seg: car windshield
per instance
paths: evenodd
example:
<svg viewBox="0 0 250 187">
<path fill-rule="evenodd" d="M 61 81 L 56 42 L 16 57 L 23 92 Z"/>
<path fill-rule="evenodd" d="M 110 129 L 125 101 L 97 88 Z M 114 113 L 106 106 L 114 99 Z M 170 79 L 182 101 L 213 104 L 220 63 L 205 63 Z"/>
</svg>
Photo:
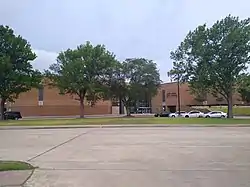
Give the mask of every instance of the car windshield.
<svg viewBox="0 0 250 187">
<path fill-rule="evenodd" d="M 180 111 L 181 114 L 186 113 L 185 111 Z M 179 114 L 179 112 L 176 112 L 176 114 Z"/>
<path fill-rule="evenodd" d="M 192 111 L 189 113 L 199 113 L 199 111 Z"/>
<path fill-rule="evenodd" d="M 9 114 L 19 114 L 21 112 L 17 112 L 9 111 L 5 113 Z"/>
</svg>

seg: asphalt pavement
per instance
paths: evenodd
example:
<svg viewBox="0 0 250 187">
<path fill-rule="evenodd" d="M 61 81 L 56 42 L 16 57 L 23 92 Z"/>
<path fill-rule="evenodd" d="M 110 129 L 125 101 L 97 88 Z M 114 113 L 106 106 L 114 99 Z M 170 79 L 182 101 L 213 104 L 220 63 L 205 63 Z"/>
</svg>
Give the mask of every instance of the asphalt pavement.
<svg viewBox="0 0 250 187">
<path fill-rule="evenodd" d="M 7 160 L 19 160 L 26 161 L 38 167 L 26 183 L 24 187 L 83 187 L 101 187 L 105 186 L 112 187 L 164 187 L 168 186 L 175 187 L 220 187 L 224 186 L 231 187 L 250 187 L 250 127 L 213 127 L 207 128 L 199 127 L 185 128 L 186 127 L 159 128 L 147 127 L 149 128 L 116 128 L 60 129 L 44 129 L 4 130 L 0 131 L 0 159 Z"/>
<path fill-rule="evenodd" d="M 27 120 L 42 119 L 67 119 L 78 118 L 80 117 L 76 115 L 74 116 L 29 116 L 23 117 L 23 120 Z M 106 114 L 104 115 L 85 115 L 85 118 L 100 118 L 121 117 L 125 116 L 124 114 L 122 115 L 118 114 L 120 115 L 114 114 Z M 154 114 L 132 114 L 133 116 L 140 117 L 154 117 Z M 234 118 L 239 119 L 250 119 L 250 116 L 234 116 Z"/>
</svg>

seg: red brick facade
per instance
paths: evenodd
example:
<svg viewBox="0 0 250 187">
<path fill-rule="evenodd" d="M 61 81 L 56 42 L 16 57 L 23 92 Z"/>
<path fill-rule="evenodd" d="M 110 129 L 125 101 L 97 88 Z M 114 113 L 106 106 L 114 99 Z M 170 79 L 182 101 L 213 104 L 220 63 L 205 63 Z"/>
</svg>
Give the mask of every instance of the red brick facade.
<svg viewBox="0 0 250 187">
<path fill-rule="evenodd" d="M 166 110 L 169 110 L 171 107 L 176 109 L 178 108 L 178 104 L 177 93 L 178 95 L 177 88 L 177 83 L 165 83 L 164 85 L 163 83 L 159 89 L 158 93 L 152 100 L 152 112 L 157 112 L 163 110 L 163 107 L 166 106 Z M 188 106 L 213 105 L 226 105 L 226 101 L 224 99 L 220 100 L 219 100 L 211 95 L 208 95 L 207 100 L 207 102 L 200 102 L 196 100 L 195 100 L 194 96 L 190 93 L 188 84 L 181 84 L 180 87 L 180 100 L 181 110 L 185 110 L 190 107 Z M 238 93 L 233 96 L 233 104 L 235 105 L 239 105 L 243 104 Z M 164 103 L 163 95 L 165 95 L 165 101 Z"/>
<path fill-rule="evenodd" d="M 73 97 L 69 95 L 60 95 L 58 90 L 55 88 L 51 88 L 45 87 L 43 91 L 43 104 L 41 107 L 39 104 L 39 93 L 38 89 L 32 89 L 31 91 L 21 94 L 19 98 L 13 104 L 7 103 L 6 108 L 15 111 L 20 111 L 23 116 L 64 116 L 79 115 L 80 113 L 79 101 L 78 101 Z M 153 113 L 160 111 L 162 111 L 165 105 L 167 111 L 168 110 L 173 109 L 178 110 L 177 91 L 177 83 L 166 83 L 161 85 L 159 89 L 158 93 L 152 100 L 151 104 Z M 198 102 L 190 93 L 189 89 L 188 84 L 180 84 L 180 92 L 181 110 L 187 110 L 190 106 L 203 105 L 225 105 L 227 101 L 223 100 L 217 100 L 214 96 L 209 95 L 207 99 L 207 103 Z M 86 101 L 85 106 L 85 115 L 91 115 L 112 114 L 112 101 L 100 101 L 95 104 L 92 108 Z M 240 99 L 239 95 L 235 94 L 233 100 L 233 104 L 238 105 L 244 104 Z M 163 93 L 165 96 L 165 102 L 163 97 Z M 113 113 L 117 113 L 117 111 L 113 111 Z M 113 110 L 118 110 L 113 107 Z"/>
<path fill-rule="evenodd" d="M 69 95 L 60 95 L 58 90 L 56 88 L 52 88 L 44 87 L 43 94 L 43 105 L 39 107 L 38 94 L 38 89 L 32 89 L 30 92 L 22 93 L 19 97 L 13 104 L 7 103 L 7 108 L 13 111 L 20 111 L 23 116 L 62 116 L 79 115 L 80 113 L 79 101 L 78 101 L 73 97 Z M 86 101 L 85 106 L 85 114 L 87 115 L 91 114 L 95 115 L 104 114 L 111 114 L 112 106 L 110 101 L 98 101 L 92 108 Z"/>
</svg>

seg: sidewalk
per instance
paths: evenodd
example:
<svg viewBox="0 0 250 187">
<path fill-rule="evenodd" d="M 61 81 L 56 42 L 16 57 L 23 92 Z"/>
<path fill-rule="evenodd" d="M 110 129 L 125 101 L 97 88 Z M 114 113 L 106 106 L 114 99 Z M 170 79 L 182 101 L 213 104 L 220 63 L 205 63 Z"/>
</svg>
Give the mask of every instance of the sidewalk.
<svg viewBox="0 0 250 187">
<path fill-rule="evenodd" d="M 0 187 L 4 187 L 11 186 L 21 187 L 29 178 L 32 175 L 33 171 L 34 170 L 23 170 L 21 171 L 8 171 L 0 172 Z"/>
<path fill-rule="evenodd" d="M 26 116 L 21 119 L 23 119 L 27 120 L 32 119 L 32 120 L 37 119 L 66 119 L 79 118 L 79 115 L 74 115 L 76 116 Z M 105 114 L 101 115 L 86 115 L 83 117 L 88 118 L 109 118 L 122 117 L 127 115 L 124 114 Z M 153 117 L 155 115 L 153 114 L 146 113 L 144 114 L 132 114 L 133 116 L 140 117 L 145 117 L 145 116 L 149 117 Z"/>
<path fill-rule="evenodd" d="M 15 130 L 34 129 L 61 129 L 80 128 L 140 128 L 159 127 L 170 127 L 168 128 L 175 127 L 184 127 L 182 128 L 189 127 L 250 127 L 250 124 L 113 124 L 111 125 L 71 125 L 43 126 L 0 126 L 0 130 Z"/>
</svg>

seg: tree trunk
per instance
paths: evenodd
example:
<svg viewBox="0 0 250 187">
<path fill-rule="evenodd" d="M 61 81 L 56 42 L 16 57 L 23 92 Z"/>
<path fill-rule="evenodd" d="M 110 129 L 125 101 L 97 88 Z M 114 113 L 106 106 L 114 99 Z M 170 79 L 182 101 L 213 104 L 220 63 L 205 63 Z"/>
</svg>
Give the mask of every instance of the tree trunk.
<svg viewBox="0 0 250 187">
<path fill-rule="evenodd" d="M 126 103 L 125 105 L 127 116 L 131 116 L 130 109 L 130 108 Z"/>
<path fill-rule="evenodd" d="M 150 109 L 150 113 L 152 113 L 152 106 L 151 99 L 152 101 L 151 96 L 150 97 L 149 95 L 148 99 L 147 103 L 148 101 L 148 106 Z"/>
<path fill-rule="evenodd" d="M 5 99 L 1 99 L 0 110 L 1 110 L 0 113 L 1 111 L 0 115 L 1 113 L 0 119 L 3 120 L 4 120 L 4 113 L 5 109 L 4 111 L 5 105 L 6 100 Z"/>
<path fill-rule="evenodd" d="M 233 118 L 233 102 L 232 93 L 229 93 L 228 98 L 228 110 L 227 114 L 228 118 Z"/>
<path fill-rule="evenodd" d="M 121 98 L 119 96 L 119 114 L 124 114 L 124 108 L 123 103 Z"/>
<path fill-rule="evenodd" d="M 80 98 L 80 118 L 84 118 L 84 98 Z"/>
<path fill-rule="evenodd" d="M 177 90 L 178 94 L 177 92 L 178 98 L 178 116 L 180 116 L 180 111 L 181 109 L 180 104 L 181 106 L 180 99 L 180 82 L 179 78 L 180 80 L 179 75 L 178 73 L 178 79 L 177 86 Z"/>
</svg>

